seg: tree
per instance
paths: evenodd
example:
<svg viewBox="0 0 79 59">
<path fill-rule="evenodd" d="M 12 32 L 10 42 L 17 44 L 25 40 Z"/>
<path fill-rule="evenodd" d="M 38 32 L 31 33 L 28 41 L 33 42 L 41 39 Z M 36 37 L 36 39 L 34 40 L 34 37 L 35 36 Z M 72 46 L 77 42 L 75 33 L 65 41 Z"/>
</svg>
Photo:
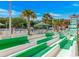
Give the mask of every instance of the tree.
<svg viewBox="0 0 79 59">
<path fill-rule="evenodd" d="M 52 19 L 53 19 L 52 15 L 48 14 L 50 13 L 45 13 L 43 16 L 42 21 L 46 24 L 52 25 Z M 48 27 L 47 30 L 48 32 Z"/>
<path fill-rule="evenodd" d="M 1 26 L 1 28 L 6 28 L 7 27 L 6 23 L 8 22 L 8 18 L 4 18 L 0 17 L 0 23 L 5 24 L 4 26 Z"/>
<path fill-rule="evenodd" d="M 25 18 L 28 23 L 27 24 L 28 35 L 30 35 L 30 20 L 36 18 L 36 14 L 31 10 L 24 10 L 22 13 L 23 18 L 24 16 L 24 20 Z"/>
<path fill-rule="evenodd" d="M 24 24 L 27 24 L 26 21 L 19 17 L 14 17 L 16 18 L 12 18 L 12 27 L 18 28 L 22 28 L 25 27 Z"/>
<path fill-rule="evenodd" d="M 52 23 L 54 30 L 57 30 L 58 32 L 58 26 L 59 22 L 58 19 L 54 19 L 53 18 Z"/>
<path fill-rule="evenodd" d="M 55 30 L 59 31 L 59 30 L 63 28 L 63 26 L 67 25 L 66 23 L 65 25 L 64 19 L 53 19 L 52 21 L 54 29 Z M 59 27 L 60 27 L 60 28 L 59 29 Z"/>
<path fill-rule="evenodd" d="M 49 21 L 53 19 L 53 18 L 49 13 L 45 13 L 43 16 L 43 18 L 42 18 L 44 23 L 49 24 Z"/>
</svg>

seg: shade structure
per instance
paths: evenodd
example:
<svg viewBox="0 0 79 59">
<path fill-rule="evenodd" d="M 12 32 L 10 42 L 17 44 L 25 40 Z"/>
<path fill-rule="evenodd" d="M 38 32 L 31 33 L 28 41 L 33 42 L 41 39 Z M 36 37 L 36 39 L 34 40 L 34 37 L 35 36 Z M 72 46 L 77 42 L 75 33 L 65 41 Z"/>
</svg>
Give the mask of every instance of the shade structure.
<svg viewBox="0 0 79 59">
<path fill-rule="evenodd" d="M 0 26 L 4 26 L 5 24 L 0 23 Z"/>
<path fill-rule="evenodd" d="M 45 27 L 48 28 L 49 24 L 45 24 L 44 22 L 40 22 L 40 23 L 34 25 L 34 27 L 43 28 Z"/>
</svg>

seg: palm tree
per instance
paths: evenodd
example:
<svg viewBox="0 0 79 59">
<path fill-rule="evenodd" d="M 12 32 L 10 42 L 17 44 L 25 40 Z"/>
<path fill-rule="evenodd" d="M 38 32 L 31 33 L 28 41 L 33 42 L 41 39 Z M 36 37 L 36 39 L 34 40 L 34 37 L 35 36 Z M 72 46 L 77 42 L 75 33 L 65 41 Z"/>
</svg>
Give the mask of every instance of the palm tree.
<svg viewBox="0 0 79 59">
<path fill-rule="evenodd" d="M 58 19 L 53 19 L 52 22 L 54 28 L 54 32 L 55 30 L 58 31 L 59 21 Z"/>
<path fill-rule="evenodd" d="M 27 23 L 28 21 L 27 25 L 28 35 L 30 35 L 30 20 L 36 18 L 36 14 L 31 10 L 25 10 L 22 12 L 22 16 L 26 19 Z"/>
<path fill-rule="evenodd" d="M 50 19 L 52 21 L 53 18 L 52 15 L 48 14 L 50 13 L 46 13 L 42 16 L 44 17 L 42 18 L 44 23 L 49 24 L 50 24 Z M 48 29 L 47 28 L 47 30 L 48 30 Z"/>
<path fill-rule="evenodd" d="M 63 20 L 61 19 L 53 19 L 52 22 L 54 29 L 54 30 L 59 31 L 61 29 L 58 27 L 62 27 L 63 23 Z"/>
<path fill-rule="evenodd" d="M 48 24 L 50 19 L 51 21 L 53 19 L 52 15 L 48 14 L 50 13 L 45 13 L 43 16 L 43 21 Z"/>
</svg>

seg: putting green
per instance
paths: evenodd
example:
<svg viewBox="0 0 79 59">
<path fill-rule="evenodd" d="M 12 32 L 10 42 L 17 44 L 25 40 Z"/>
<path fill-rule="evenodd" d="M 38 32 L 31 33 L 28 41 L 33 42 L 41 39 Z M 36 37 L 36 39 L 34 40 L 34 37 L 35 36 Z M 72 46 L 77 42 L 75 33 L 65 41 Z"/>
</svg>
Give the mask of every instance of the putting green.
<svg viewBox="0 0 79 59">
<path fill-rule="evenodd" d="M 40 44 L 36 46 L 24 51 L 20 53 L 15 55 L 17 57 L 31 57 L 36 54 L 48 47 L 49 46 L 45 43 L 41 44 Z"/>
<path fill-rule="evenodd" d="M 19 45 L 27 43 L 29 43 L 29 39 L 28 41 L 27 36 L 22 36 L 24 37 L 19 37 L 6 39 L 0 40 L 0 50 L 8 48 Z"/>
<path fill-rule="evenodd" d="M 43 43 L 48 41 L 54 38 L 50 37 L 52 36 L 48 37 L 47 37 L 43 39 L 37 41 L 37 44 Z"/>
</svg>

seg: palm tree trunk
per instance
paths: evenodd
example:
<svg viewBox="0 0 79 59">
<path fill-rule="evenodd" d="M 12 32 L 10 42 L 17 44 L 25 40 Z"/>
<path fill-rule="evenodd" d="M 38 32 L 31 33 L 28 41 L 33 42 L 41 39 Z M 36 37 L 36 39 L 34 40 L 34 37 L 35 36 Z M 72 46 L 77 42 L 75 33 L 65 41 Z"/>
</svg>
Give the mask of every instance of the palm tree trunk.
<svg viewBox="0 0 79 59">
<path fill-rule="evenodd" d="M 52 25 L 54 32 L 56 29 L 56 27 L 54 23 L 53 26 Z"/>
<path fill-rule="evenodd" d="M 28 21 L 27 25 L 28 35 L 30 35 L 30 17 L 28 17 Z"/>
</svg>

